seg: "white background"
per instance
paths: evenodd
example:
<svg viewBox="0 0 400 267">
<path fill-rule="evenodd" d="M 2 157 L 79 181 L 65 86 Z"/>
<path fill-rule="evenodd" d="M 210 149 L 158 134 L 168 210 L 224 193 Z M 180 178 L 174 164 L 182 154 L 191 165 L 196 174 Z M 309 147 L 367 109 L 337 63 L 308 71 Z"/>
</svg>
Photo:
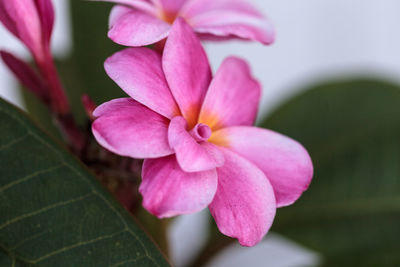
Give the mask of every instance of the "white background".
<svg viewBox="0 0 400 267">
<path fill-rule="evenodd" d="M 254 0 L 253 2 L 269 16 L 274 24 L 277 32 L 277 39 L 275 44 L 270 47 L 264 47 L 258 44 L 241 43 L 217 44 L 209 45 L 209 58 L 215 65 L 219 65 L 223 58 L 232 53 L 246 58 L 251 64 L 255 75 L 261 80 L 264 87 L 263 101 L 261 107 L 261 111 L 269 111 L 284 98 L 293 94 L 297 90 L 306 85 L 315 81 L 337 76 L 351 76 L 355 74 L 365 74 L 387 77 L 398 80 L 400 72 L 400 34 L 399 30 L 400 24 L 400 0 L 303 0 L 299 1 L 287 0 Z"/>
<path fill-rule="evenodd" d="M 213 44 L 207 44 L 209 57 L 215 70 L 227 55 L 235 54 L 245 58 L 250 62 L 254 74 L 262 83 L 264 88 L 261 109 L 265 115 L 285 99 L 296 93 L 305 86 L 316 81 L 334 77 L 351 76 L 357 74 L 384 77 L 400 82 L 400 29 L 400 0 L 304 0 L 300 1 L 286 0 L 253 0 L 254 4 L 270 17 L 274 24 L 277 32 L 277 41 L 272 47 L 266 47 L 259 44 L 236 42 Z M 284 267 L 309 265 L 319 260 L 316 255 L 296 246 L 279 236 L 272 234 L 267 237 L 263 244 L 251 249 L 239 248 L 235 246 L 215 260 L 210 266 L 265 266 Z M 195 249 L 201 246 L 201 236 L 206 232 L 201 222 L 207 219 L 201 214 L 180 217 L 171 230 L 172 249 L 175 261 L 179 267 L 193 254 Z M 57 12 L 57 22 L 53 45 L 57 54 L 62 55 L 69 52 L 70 47 L 67 0 L 56 0 Z M 0 62 L 0 95 L 16 103 L 20 103 L 13 78 Z M 2 28 L 0 28 L 0 48 L 6 48 L 24 57 L 28 55 L 23 47 Z"/>
</svg>

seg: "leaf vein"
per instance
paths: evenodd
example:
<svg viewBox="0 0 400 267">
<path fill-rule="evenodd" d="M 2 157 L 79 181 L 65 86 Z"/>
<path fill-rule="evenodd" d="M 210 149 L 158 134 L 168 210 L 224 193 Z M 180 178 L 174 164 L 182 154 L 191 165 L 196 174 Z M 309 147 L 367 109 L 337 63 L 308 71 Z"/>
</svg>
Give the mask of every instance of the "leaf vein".
<svg viewBox="0 0 400 267">
<path fill-rule="evenodd" d="M 65 201 L 59 202 L 48 206 L 37 210 L 32 212 L 21 215 L 9 220 L 6 222 L 0 225 L 0 230 L 1 230 L 6 227 L 24 219 L 37 215 L 52 209 L 70 204 L 81 201 L 87 198 L 92 195 L 93 195 L 93 193 L 89 193 L 89 194 Z"/>
<path fill-rule="evenodd" d="M 131 259 L 120 262 L 117 263 L 110 266 L 111 267 L 117 267 L 127 263 L 135 262 L 143 258 L 145 258 L 145 256 L 143 255 L 135 259 Z"/>
<path fill-rule="evenodd" d="M 25 182 L 39 175 L 47 173 L 53 171 L 62 167 L 65 166 L 63 163 L 43 170 L 39 170 L 39 171 L 33 173 L 19 179 L 11 182 L 1 187 L 0 188 L 0 193 L 2 193 L 6 190 L 20 183 Z"/>
<path fill-rule="evenodd" d="M 4 145 L 0 146 L 0 151 L 1 151 L 10 147 L 16 144 L 17 144 L 22 141 L 26 138 L 32 134 L 28 131 L 27 133 L 20 137 L 15 139 L 8 143 Z"/>
<path fill-rule="evenodd" d="M 36 133 L 36 131 L 31 131 L 29 124 L 27 121 L 20 118 L 13 113 L 4 108 L 0 107 L 0 111 L 5 113 L 16 121 L 27 130 L 28 134 L 32 135 L 35 139 L 50 150 L 54 152 L 58 157 L 59 161 L 76 173 L 92 189 L 92 193 L 98 196 L 106 203 L 108 207 L 112 209 L 120 220 L 123 222 L 124 228 L 123 232 L 125 231 L 135 238 L 145 251 L 145 255 L 140 257 L 148 257 L 156 266 L 160 266 L 158 262 L 148 253 L 150 253 L 142 241 L 138 236 L 131 228 L 127 223 L 125 218 L 120 214 L 112 204 L 110 200 L 104 197 L 96 188 L 90 180 L 80 172 L 76 167 L 70 166 L 67 162 L 64 154 L 56 149 L 53 145 Z M 36 215 L 31 213 L 19 217 L 7 222 L 0 226 L 0 230 L 5 227 L 12 223 L 16 223 L 16 219 L 21 220 L 25 218 L 31 216 Z M 69 249 L 74 248 L 70 246 L 65 248 L 61 251 L 56 251 L 48 255 L 41 257 L 35 261 L 35 263 L 57 254 Z M 47 210 L 54 208 L 59 206 L 66 205 L 72 203 L 70 199 L 69 203 L 60 203 L 47 207 Z M 95 242 L 100 238 L 96 238 L 95 240 L 85 242 L 74 245 L 74 247 L 85 245 L 82 243 L 90 243 Z M 47 211 L 42 209 L 35 212 L 38 214 Z M 33 263 L 32 261 L 23 259 L 22 260 L 28 263 Z M 0 247 L 8 251 L 5 247 L 0 245 Z M 91 194 L 84 196 L 87 197 Z"/>
<path fill-rule="evenodd" d="M 38 258 L 34 260 L 31 262 L 35 264 L 48 258 L 67 251 L 75 248 L 87 245 L 92 244 L 99 241 L 106 239 L 112 238 L 117 235 L 122 234 L 120 233 L 126 232 L 126 229 L 108 235 L 104 235 L 87 241 L 82 241 L 74 244 L 54 251 Z"/>
<path fill-rule="evenodd" d="M 30 263 L 32 262 L 28 260 L 24 258 L 23 258 L 7 249 L 3 244 L 0 244 L 0 248 L 4 250 L 15 262 L 15 264 L 17 259 L 24 262 L 29 263 Z"/>
<path fill-rule="evenodd" d="M 10 250 L 13 251 L 24 244 L 25 243 L 32 240 L 40 237 L 50 232 L 50 230 L 46 230 L 44 231 L 43 231 L 39 233 L 26 238 L 22 240 L 12 247 L 11 246 Z"/>
</svg>

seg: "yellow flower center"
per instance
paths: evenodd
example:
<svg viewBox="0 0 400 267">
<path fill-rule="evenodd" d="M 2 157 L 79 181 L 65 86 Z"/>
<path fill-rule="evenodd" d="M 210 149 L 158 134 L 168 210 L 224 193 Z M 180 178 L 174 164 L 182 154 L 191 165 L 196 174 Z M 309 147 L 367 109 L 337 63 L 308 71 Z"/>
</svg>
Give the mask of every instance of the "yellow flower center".
<svg viewBox="0 0 400 267">
<path fill-rule="evenodd" d="M 177 13 L 173 12 L 169 12 L 165 10 L 161 10 L 160 13 L 159 18 L 164 21 L 167 22 L 167 23 L 172 25 L 175 20 L 177 17 Z"/>
</svg>

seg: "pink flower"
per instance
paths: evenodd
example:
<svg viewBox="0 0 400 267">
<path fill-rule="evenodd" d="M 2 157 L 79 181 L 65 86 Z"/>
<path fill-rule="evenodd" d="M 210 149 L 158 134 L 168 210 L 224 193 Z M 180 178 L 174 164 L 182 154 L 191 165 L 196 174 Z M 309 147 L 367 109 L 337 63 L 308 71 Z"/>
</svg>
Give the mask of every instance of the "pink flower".
<svg viewBox="0 0 400 267">
<path fill-rule="evenodd" d="M 312 162 L 306 150 L 294 140 L 269 130 L 252 127 L 256 117 L 260 96 L 260 85 L 251 75 L 248 65 L 242 59 L 231 57 L 225 60 L 213 79 L 206 55 L 197 37 L 183 19 L 178 18 L 171 28 L 163 56 L 147 48 L 129 48 L 115 54 L 104 63 L 108 74 L 131 98 L 117 99 L 103 104 L 94 111 L 95 121 L 92 126 L 93 133 L 100 144 L 114 153 L 135 158 L 145 158 L 142 171 L 142 182 L 139 189 L 143 197 L 143 206 L 150 212 L 160 218 L 196 212 L 208 207 L 222 233 L 235 238 L 244 246 L 252 246 L 259 242 L 269 229 L 275 216 L 276 208 L 292 204 L 307 189 L 313 174 Z"/>
<path fill-rule="evenodd" d="M 14 35 L 23 42 L 30 51 L 40 71 L 40 75 L 36 74 L 29 65 L 11 54 L 4 51 L 0 51 L 3 61 L 13 72 L 21 82 L 56 113 L 63 116 L 69 112 L 69 105 L 58 76 L 53 60 L 50 49 L 50 43 L 54 22 L 54 12 L 51 0 L 0 0 L 0 20 L 7 29 Z"/>
<path fill-rule="evenodd" d="M 191 25 L 196 33 L 203 39 L 221 40 L 237 38 L 240 39 L 257 41 L 266 44 L 272 43 L 274 39 L 274 35 L 273 28 L 269 21 L 248 3 L 244 0 L 102 0 L 120 4 L 113 8 L 110 17 L 110 29 L 108 35 L 114 42 L 124 45 L 133 47 L 150 45 L 158 42 L 167 37 L 171 28 L 171 24 L 175 21 L 177 17 L 182 17 Z"/>
<path fill-rule="evenodd" d="M 50 40 L 54 22 L 54 13 L 52 4 L 50 0 L 0 0 L 0 20 L 8 30 L 12 33 L 24 43 L 35 57 L 35 60 L 43 61 L 46 56 L 45 54 L 49 51 Z"/>
</svg>

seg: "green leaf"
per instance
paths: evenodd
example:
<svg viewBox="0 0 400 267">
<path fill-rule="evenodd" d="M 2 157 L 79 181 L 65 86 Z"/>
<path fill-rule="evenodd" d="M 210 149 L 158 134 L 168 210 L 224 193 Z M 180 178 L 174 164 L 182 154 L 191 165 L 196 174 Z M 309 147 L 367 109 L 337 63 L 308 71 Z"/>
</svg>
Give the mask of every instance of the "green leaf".
<svg viewBox="0 0 400 267">
<path fill-rule="evenodd" d="M 170 266 L 152 242 L 135 223 L 132 218 L 110 195 L 87 169 L 39 129 L 20 111 L 0 99 L 0 257 L 0 266 L 142 266 Z"/>
<path fill-rule="evenodd" d="M 400 90 L 398 86 L 383 82 L 370 80 L 356 80 L 323 84 L 307 91 L 286 103 L 273 113 L 262 125 L 285 134 L 301 142 L 309 150 L 315 166 L 315 173 L 312 184 L 297 203 L 289 207 L 278 210 L 273 229 L 323 254 L 326 266 L 400 266 Z"/>
</svg>

